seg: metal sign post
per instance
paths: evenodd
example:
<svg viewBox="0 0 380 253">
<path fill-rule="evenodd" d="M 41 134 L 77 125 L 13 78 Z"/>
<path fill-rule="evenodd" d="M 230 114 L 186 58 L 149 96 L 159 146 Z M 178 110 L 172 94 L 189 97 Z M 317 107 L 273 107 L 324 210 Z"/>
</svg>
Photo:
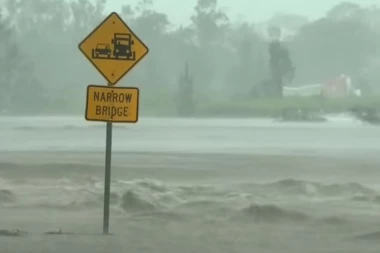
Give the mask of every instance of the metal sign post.
<svg viewBox="0 0 380 253">
<path fill-rule="evenodd" d="M 103 234 L 109 234 L 110 204 L 110 193 L 111 179 L 111 175 L 112 143 L 112 137 L 113 123 L 111 122 L 107 122 L 106 125 L 106 138 L 105 159 L 105 171 L 104 192 L 104 198 L 103 219 Z M 111 86 L 111 83 L 107 85 Z"/>
<path fill-rule="evenodd" d="M 106 125 L 106 140 L 105 161 L 105 172 L 104 193 L 104 204 L 103 225 L 103 234 L 109 234 L 109 222 L 110 214 L 109 216 L 110 210 L 110 195 L 111 173 L 111 167 L 112 145 L 112 122 L 107 122 Z"/>
<path fill-rule="evenodd" d="M 136 123 L 138 120 L 139 98 L 139 90 L 135 87 L 111 87 L 118 82 L 149 53 L 149 48 L 137 37 L 117 13 L 113 12 L 98 26 L 78 45 L 79 49 L 98 71 L 108 82 L 108 86 L 92 85 L 88 85 L 87 90 L 87 96 L 85 118 L 90 121 L 101 121 L 106 122 L 105 176 L 104 193 L 103 234 L 109 234 L 110 206 L 111 170 L 112 142 L 112 134 L 113 122 Z"/>
</svg>

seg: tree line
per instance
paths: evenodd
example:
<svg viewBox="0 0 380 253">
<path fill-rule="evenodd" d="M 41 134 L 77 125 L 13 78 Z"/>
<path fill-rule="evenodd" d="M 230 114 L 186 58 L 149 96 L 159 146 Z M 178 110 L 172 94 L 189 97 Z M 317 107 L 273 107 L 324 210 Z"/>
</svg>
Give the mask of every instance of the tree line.
<svg viewBox="0 0 380 253">
<path fill-rule="evenodd" d="M 279 94 L 282 84 L 293 86 L 317 83 L 343 73 L 351 76 L 355 84 L 362 85 L 375 91 L 379 89 L 380 71 L 380 9 L 376 7 L 365 7 L 349 2 L 343 2 L 334 7 L 318 20 L 310 20 L 298 15 L 278 14 L 263 24 L 254 24 L 246 22 L 233 23 L 218 6 L 217 0 L 199 0 L 194 8 L 190 25 L 177 27 L 171 23 L 166 14 L 154 10 L 151 0 L 143 0 L 135 6 L 125 5 L 117 12 L 150 49 L 149 56 L 121 81 L 120 85 L 131 85 L 140 87 L 142 108 L 150 106 L 153 100 L 160 96 L 174 101 L 181 116 L 192 114 L 196 101 L 219 99 L 230 100 L 253 99 L 264 94 Z M 105 84 L 104 80 L 79 52 L 77 44 L 109 14 L 105 12 L 106 0 L 79 0 L 70 2 L 58 0 L 7 0 L 1 8 L 0 23 L 0 111 L 5 111 L 29 113 L 42 111 L 57 112 L 82 112 L 85 99 L 85 89 L 88 84 Z M 153 106 L 160 107 L 160 101 Z"/>
</svg>

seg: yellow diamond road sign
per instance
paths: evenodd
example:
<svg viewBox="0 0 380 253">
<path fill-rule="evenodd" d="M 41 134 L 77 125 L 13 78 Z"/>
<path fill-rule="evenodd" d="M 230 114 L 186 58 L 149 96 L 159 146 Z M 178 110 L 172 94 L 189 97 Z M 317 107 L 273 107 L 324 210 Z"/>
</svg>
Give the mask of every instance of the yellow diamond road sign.
<svg viewBox="0 0 380 253">
<path fill-rule="evenodd" d="M 137 37 L 117 13 L 113 12 L 79 44 L 79 49 L 103 76 L 110 84 L 115 84 L 126 74 L 140 61 L 146 56 L 149 51 L 148 47 Z"/>
<path fill-rule="evenodd" d="M 135 123 L 138 121 L 139 101 L 139 89 L 135 87 L 116 87 L 93 85 L 89 85 L 87 88 L 87 97 L 85 117 L 87 121 L 97 121 L 125 123 Z"/>
</svg>

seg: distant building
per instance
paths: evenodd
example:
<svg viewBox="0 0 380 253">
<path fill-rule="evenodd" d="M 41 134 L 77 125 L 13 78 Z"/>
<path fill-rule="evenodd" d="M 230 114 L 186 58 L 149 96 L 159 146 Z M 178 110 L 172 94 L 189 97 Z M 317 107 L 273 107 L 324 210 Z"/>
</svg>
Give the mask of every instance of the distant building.
<svg viewBox="0 0 380 253">
<path fill-rule="evenodd" d="M 349 76 L 342 74 L 341 75 L 327 80 L 327 81 L 320 83 L 305 85 L 298 87 L 284 87 L 283 91 L 283 95 L 288 97 L 291 96 L 301 96 L 305 97 L 312 96 L 322 96 L 328 98 L 335 98 L 353 96 L 361 96 L 361 92 L 360 89 L 356 89 L 353 85 Z"/>
<path fill-rule="evenodd" d="M 342 74 L 338 76 L 327 81 L 323 83 L 322 90 L 322 95 L 325 97 L 333 98 L 342 97 L 353 96 L 351 95 L 357 96 L 361 96 L 360 91 L 359 89 L 355 89 L 352 84 L 351 79 L 349 76 Z"/>
</svg>

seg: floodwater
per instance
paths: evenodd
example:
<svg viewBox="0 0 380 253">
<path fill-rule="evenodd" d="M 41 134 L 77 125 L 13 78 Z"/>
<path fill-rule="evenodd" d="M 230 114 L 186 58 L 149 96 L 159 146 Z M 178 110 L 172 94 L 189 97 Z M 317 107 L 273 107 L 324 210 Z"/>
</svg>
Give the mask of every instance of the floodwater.
<svg viewBox="0 0 380 253">
<path fill-rule="evenodd" d="M 327 123 L 281 123 L 266 119 L 167 119 L 141 118 L 137 124 L 114 124 L 113 141 L 110 230 L 114 235 L 102 236 L 102 229 L 105 141 L 105 123 L 86 122 L 82 117 L 0 117 L 0 229 L 18 229 L 25 232 L 19 237 L 0 236 L 0 252 L 39 252 L 85 252 L 174 253 L 199 252 L 211 253 L 278 252 L 345 252 L 380 252 L 380 141 L 380 127 L 364 124 L 344 115 L 330 116 Z M 74 234 L 46 236 L 45 232 L 60 230 Z"/>
</svg>

